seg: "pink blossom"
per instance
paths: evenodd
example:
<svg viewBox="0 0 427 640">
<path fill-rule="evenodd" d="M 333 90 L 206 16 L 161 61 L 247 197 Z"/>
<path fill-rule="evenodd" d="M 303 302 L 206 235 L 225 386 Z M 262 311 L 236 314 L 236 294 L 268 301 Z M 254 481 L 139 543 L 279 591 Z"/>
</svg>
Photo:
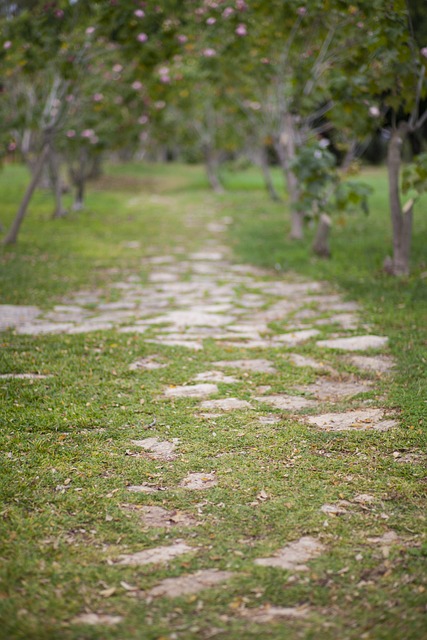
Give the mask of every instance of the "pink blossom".
<svg viewBox="0 0 427 640">
<path fill-rule="evenodd" d="M 5 48 L 6 50 L 11 48 L 12 44 L 12 42 L 10 41 L 6 41 L 3 46 L 4 50 Z"/>
<path fill-rule="evenodd" d="M 142 82 L 138 81 L 134 81 L 131 86 L 135 91 L 137 91 L 141 90 L 143 86 Z"/>
<path fill-rule="evenodd" d="M 178 35 L 177 37 L 178 41 L 182 44 L 186 43 L 188 40 L 187 36 L 183 35 Z"/>
<path fill-rule="evenodd" d="M 203 50 L 203 56 L 206 57 L 212 57 L 216 56 L 216 50 L 215 50 L 211 48 L 207 48 Z"/>
<path fill-rule="evenodd" d="M 364 23 L 360 21 L 359 22 L 358 21 L 356 25 L 359 29 L 363 29 L 364 25 Z"/>
<path fill-rule="evenodd" d="M 148 117 L 145 115 L 139 117 L 137 122 L 142 125 L 146 124 L 148 121 Z"/>
<path fill-rule="evenodd" d="M 87 28 L 85 32 L 87 34 L 85 35 L 90 35 L 94 33 L 95 31 L 95 27 L 91 26 Z"/>
<path fill-rule="evenodd" d="M 148 38 L 147 34 L 143 33 L 139 33 L 137 37 L 137 40 L 142 43 L 146 42 L 148 39 Z"/>
<path fill-rule="evenodd" d="M 374 105 L 369 107 L 369 113 L 372 117 L 376 117 L 380 116 L 380 111 L 378 107 Z"/>
<path fill-rule="evenodd" d="M 144 18 L 145 16 L 145 14 L 143 10 L 142 9 L 138 9 L 134 11 L 134 15 L 138 18 Z"/>
<path fill-rule="evenodd" d="M 245 1 L 246 0 L 236 0 L 236 6 L 237 10 L 242 11 L 246 11 L 247 9 L 247 5 Z"/>
<path fill-rule="evenodd" d="M 113 67 L 113 72 L 115 73 L 119 73 L 123 70 L 123 66 L 120 64 L 115 64 Z"/>
<path fill-rule="evenodd" d="M 16 143 L 12 141 L 12 142 L 9 143 L 8 147 L 7 147 L 9 152 L 11 152 L 15 151 L 17 147 Z"/>
<path fill-rule="evenodd" d="M 427 47 L 423 47 L 420 52 L 423 57 L 427 58 Z"/>
<path fill-rule="evenodd" d="M 159 70 L 159 74 L 162 75 L 168 75 L 169 73 L 169 68 L 167 67 L 161 67 Z"/>
<path fill-rule="evenodd" d="M 247 29 L 245 24 L 239 24 L 236 29 L 235 32 L 238 36 L 243 36 L 247 35 Z"/>
<path fill-rule="evenodd" d="M 66 132 L 66 136 L 69 138 L 74 138 L 76 134 L 75 130 L 71 129 Z"/>
<path fill-rule="evenodd" d="M 307 10 L 306 7 L 302 6 L 297 9 L 297 13 L 299 16 L 303 16 L 307 14 Z"/>
<path fill-rule="evenodd" d="M 227 18 L 234 14 L 234 9 L 231 7 L 226 7 L 223 12 L 222 15 L 224 18 Z"/>
<path fill-rule="evenodd" d="M 65 97 L 66 102 L 70 103 L 74 101 L 75 97 L 73 96 L 75 95 L 69 94 Z"/>
<path fill-rule="evenodd" d="M 164 84 L 169 84 L 171 80 L 170 76 L 166 75 L 162 75 L 160 78 L 160 81 Z"/>
<path fill-rule="evenodd" d="M 81 137 L 86 138 L 92 138 L 95 134 L 96 133 L 92 130 L 94 129 L 86 129 L 81 133 Z"/>
<path fill-rule="evenodd" d="M 93 101 L 97 102 L 101 102 L 102 101 L 104 97 L 102 93 L 97 93 L 93 95 Z"/>
<path fill-rule="evenodd" d="M 262 58 L 261 59 L 261 63 L 264 64 L 269 64 L 270 62 L 269 58 L 264 57 Z"/>
<path fill-rule="evenodd" d="M 212 25 L 216 23 L 216 19 L 213 17 L 209 17 L 206 21 L 206 22 L 208 25 Z"/>
<path fill-rule="evenodd" d="M 59 9 L 55 11 L 55 17 L 59 18 L 60 19 L 64 17 L 64 11 L 60 9 Z"/>
</svg>

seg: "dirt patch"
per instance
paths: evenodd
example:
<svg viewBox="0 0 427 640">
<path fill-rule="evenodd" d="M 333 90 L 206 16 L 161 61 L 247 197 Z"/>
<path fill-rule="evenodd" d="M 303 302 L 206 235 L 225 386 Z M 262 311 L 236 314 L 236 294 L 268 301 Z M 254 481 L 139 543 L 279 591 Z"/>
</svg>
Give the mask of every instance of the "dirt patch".
<svg viewBox="0 0 427 640">
<path fill-rule="evenodd" d="M 309 424 L 330 431 L 372 430 L 384 431 L 397 426 L 397 421 L 392 419 L 385 419 L 383 409 L 368 409 L 364 410 L 358 410 L 341 413 L 329 413 L 317 416 L 310 416 L 306 418 Z"/>
<path fill-rule="evenodd" d="M 182 480 L 179 486 L 183 488 L 194 490 L 199 490 L 208 489 L 217 485 L 217 481 L 216 477 L 214 473 L 190 473 L 187 477 Z"/>
<path fill-rule="evenodd" d="M 87 613 L 79 615 L 71 620 L 71 624 L 82 625 L 89 625 L 93 626 L 97 625 L 104 626 L 113 626 L 118 624 L 123 621 L 123 616 L 116 616 L 104 614 L 90 613 Z"/>
<path fill-rule="evenodd" d="M 194 517 L 177 510 L 168 510 L 158 506 L 122 505 L 127 510 L 135 512 L 140 516 L 142 521 L 146 526 L 150 527 L 165 528 L 194 526 L 197 522 Z"/>
<path fill-rule="evenodd" d="M 135 566 L 140 566 L 157 563 L 166 563 L 181 555 L 196 551 L 195 549 L 182 542 L 178 542 L 166 547 L 159 547 L 145 550 L 131 554 L 121 554 L 116 564 L 120 565 Z"/>
<path fill-rule="evenodd" d="M 308 568 L 305 563 L 318 556 L 325 551 L 325 548 L 319 540 L 309 536 L 305 536 L 296 541 L 290 543 L 280 550 L 275 553 L 273 557 L 256 559 L 255 564 L 262 566 L 268 566 L 297 571 L 306 571 Z"/>
<path fill-rule="evenodd" d="M 201 570 L 191 574 L 175 578 L 168 578 L 164 580 L 155 587 L 148 591 L 146 595 L 150 597 L 163 597 L 174 598 L 197 593 L 205 589 L 216 586 L 232 578 L 234 574 L 228 571 L 222 571 L 215 569 L 210 569 L 206 570 Z"/>
</svg>

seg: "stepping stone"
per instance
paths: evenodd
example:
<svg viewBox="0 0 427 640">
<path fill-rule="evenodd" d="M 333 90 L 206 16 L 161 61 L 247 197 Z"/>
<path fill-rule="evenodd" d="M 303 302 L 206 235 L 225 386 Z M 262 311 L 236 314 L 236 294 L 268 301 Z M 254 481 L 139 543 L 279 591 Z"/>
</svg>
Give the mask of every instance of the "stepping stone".
<svg viewBox="0 0 427 640">
<path fill-rule="evenodd" d="M 201 383 L 195 385 L 181 386 L 171 387 L 165 390 L 163 396 L 170 398 L 200 398 L 208 396 L 214 394 L 218 393 L 218 388 L 216 384 L 208 383 Z"/>
<path fill-rule="evenodd" d="M 189 258 L 192 260 L 206 261 L 204 260 L 213 261 L 218 261 L 222 260 L 224 256 L 223 252 L 217 251 L 211 251 L 207 250 L 205 251 L 201 251 L 190 254 Z"/>
<path fill-rule="evenodd" d="M 362 336 L 356 336 L 345 338 L 339 338 L 319 341 L 315 344 L 319 347 L 349 351 L 361 351 L 371 349 L 378 349 L 387 345 L 388 341 L 387 337 L 372 335 L 364 335 Z"/>
<path fill-rule="evenodd" d="M 176 273 L 164 272 L 151 272 L 153 273 L 149 274 L 148 280 L 153 283 L 160 282 L 176 282 L 179 278 L 179 277 Z"/>
<path fill-rule="evenodd" d="M 271 362 L 265 359 L 241 359 L 243 360 L 218 361 L 213 363 L 214 366 L 223 367 L 229 367 L 234 368 L 241 369 L 245 371 L 249 371 L 263 373 L 277 373 L 277 369 L 273 366 Z"/>
<path fill-rule="evenodd" d="M 203 346 L 199 343 L 194 341 L 188 340 L 161 339 L 150 339 L 145 342 L 156 344 L 169 346 L 174 347 L 183 347 L 194 350 L 202 350 Z"/>
<path fill-rule="evenodd" d="M 225 383 L 230 384 L 237 383 L 240 381 L 232 376 L 228 376 L 223 373 L 219 371 L 209 371 L 207 372 L 199 373 L 194 379 L 195 381 L 200 382 Z"/>
<path fill-rule="evenodd" d="M 12 305 L 2 304 L 0 307 L 0 331 L 3 331 L 7 329 L 12 328 L 25 323 L 29 324 L 33 320 L 41 314 L 41 310 L 35 306 L 30 306 Z"/>
<path fill-rule="evenodd" d="M 275 424 L 281 421 L 280 417 L 276 415 L 272 415 L 268 416 L 260 416 L 257 420 L 262 424 Z"/>
<path fill-rule="evenodd" d="M 384 411 L 381 409 L 368 409 L 364 410 L 358 410 L 341 413 L 329 413 L 317 416 L 310 416 L 306 417 L 306 421 L 310 424 L 318 427 L 327 431 L 354 431 L 373 430 L 384 431 L 397 426 L 397 421 L 390 419 L 384 419 Z"/>
<path fill-rule="evenodd" d="M 87 613 L 79 615 L 71 620 L 71 624 L 82 625 L 89 625 L 93 626 L 97 625 L 104 626 L 113 626 L 118 624 L 123 621 L 123 616 L 116 616 L 104 614 L 90 613 Z"/>
<path fill-rule="evenodd" d="M 227 398 L 215 400 L 205 401 L 200 404 L 201 409 L 211 409 L 215 410 L 218 409 L 226 411 L 238 410 L 243 409 L 251 408 L 251 404 L 247 401 L 234 398 Z"/>
<path fill-rule="evenodd" d="M 146 595 L 150 597 L 164 597 L 173 598 L 180 597 L 197 593 L 207 588 L 214 587 L 232 578 L 235 574 L 228 571 L 221 571 L 217 569 L 199 570 L 195 573 L 175 578 L 168 578 L 159 583 L 158 585 L 147 592 Z"/>
<path fill-rule="evenodd" d="M 192 490 L 199 490 L 208 489 L 212 487 L 217 485 L 216 477 L 214 473 L 190 473 L 187 477 L 183 479 L 179 485 L 180 487 Z"/>
<path fill-rule="evenodd" d="M 332 371 L 332 368 L 328 365 L 319 362 L 312 358 L 298 354 L 287 354 L 287 356 L 294 365 L 298 367 L 308 367 L 313 368 L 319 370 L 327 370 Z"/>
<path fill-rule="evenodd" d="M 222 326 L 230 323 L 234 321 L 234 316 L 224 314 L 212 313 L 206 313 L 192 310 L 190 311 L 172 311 L 164 315 L 150 320 L 150 324 L 172 324 L 179 329 L 185 327 L 201 326 L 214 327 Z"/>
<path fill-rule="evenodd" d="M 140 515 L 143 522 L 147 527 L 164 528 L 171 528 L 177 526 L 183 526 L 185 527 L 197 525 L 196 519 L 192 516 L 176 510 L 171 511 L 158 506 L 123 505 L 128 510 L 136 512 Z"/>
<path fill-rule="evenodd" d="M 319 325 L 339 324 L 343 329 L 348 330 L 356 329 L 359 324 L 359 319 L 354 314 L 348 313 L 343 313 L 334 315 L 328 318 L 324 318 L 314 321 L 314 324 Z"/>
<path fill-rule="evenodd" d="M 16 327 L 16 333 L 23 335 L 37 335 L 50 334 L 67 333 L 74 328 L 75 328 L 73 324 L 69 323 L 51 323 L 47 322 L 45 323 L 39 322 L 41 323 L 28 324 L 24 324 Z"/>
<path fill-rule="evenodd" d="M 157 493 L 160 491 L 164 491 L 165 489 L 166 488 L 155 486 L 154 486 L 147 484 L 144 484 L 140 485 L 131 485 L 127 487 L 126 487 L 128 491 L 135 493 L 139 493 L 152 494 Z"/>
<path fill-rule="evenodd" d="M 161 441 L 156 437 L 151 437 L 141 440 L 132 440 L 131 443 L 135 446 L 141 447 L 145 450 L 150 452 L 153 458 L 163 460 L 172 460 L 176 458 L 176 454 L 173 453 L 180 439 L 174 438 L 172 442 L 166 441 Z"/>
<path fill-rule="evenodd" d="M 377 373 L 385 373 L 389 371 L 394 367 L 394 363 L 392 358 L 384 355 L 372 356 L 355 355 L 348 359 L 351 364 L 356 367 L 362 370 Z"/>
<path fill-rule="evenodd" d="M 311 393 L 318 399 L 322 401 L 332 400 L 336 400 L 347 397 L 351 397 L 363 393 L 369 392 L 372 387 L 372 383 L 369 381 L 342 381 L 330 380 L 322 378 L 313 383 L 313 384 L 297 387 L 298 390 Z"/>
<path fill-rule="evenodd" d="M 53 376 L 49 375 L 38 374 L 28 373 L 8 373 L 6 374 L 2 374 L 0 375 L 0 379 L 28 379 L 32 380 L 37 379 L 45 379 Z"/>
<path fill-rule="evenodd" d="M 275 553 L 273 557 L 256 559 L 255 564 L 263 566 L 275 567 L 295 571 L 305 571 L 309 569 L 305 563 L 318 556 L 326 549 L 319 540 L 309 536 L 304 536 L 298 540 L 290 543 Z"/>
<path fill-rule="evenodd" d="M 182 542 L 176 542 L 176 543 L 166 547 L 160 547 L 148 549 L 132 554 L 123 554 L 119 556 L 118 560 L 115 564 L 119 565 L 134 566 L 142 566 L 155 563 L 167 563 L 177 557 L 184 554 L 190 553 L 195 551 L 195 549 Z"/>
<path fill-rule="evenodd" d="M 320 509 L 321 512 L 326 514 L 327 515 L 342 515 L 347 513 L 347 511 L 344 507 L 339 505 L 340 504 L 324 504 Z"/>
<path fill-rule="evenodd" d="M 154 370 L 167 367 L 168 365 L 157 362 L 156 359 L 157 356 L 148 356 L 135 361 L 129 365 L 129 370 L 133 371 L 142 369 L 143 370 Z"/>
<path fill-rule="evenodd" d="M 141 334 L 146 332 L 147 328 L 142 326 L 136 325 L 130 325 L 132 326 L 120 327 L 118 330 L 119 333 L 130 333 Z"/>
<path fill-rule="evenodd" d="M 273 342 L 279 342 L 291 346 L 295 346 L 308 340 L 318 335 L 319 335 L 320 331 L 316 329 L 309 329 L 305 330 L 297 331 L 274 336 Z"/>
<path fill-rule="evenodd" d="M 242 617 L 256 624 L 270 623 L 278 620 L 295 619 L 301 619 L 306 617 L 309 613 L 309 609 L 307 606 L 297 607 L 279 607 L 268 605 L 257 608 L 244 608 L 239 612 Z"/>
<path fill-rule="evenodd" d="M 113 329 L 113 324 L 110 322 L 100 322 L 98 323 L 92 322 L 90 323 L 83 323 L 73 327 L 68 330 L 67 333 L 72 334 L 76 334 L 87 333 L 97 331 L 104 331 Z"/>
<path fill-rule="evenodd" d="M 288 410 L 288 411 L 305 409 L 317 406 L 317 403 L 313 400 L 300 396 L 278 395 L 271 395 L 269 396 L 261 396 L 255 397 L 255 400 L 262 403 L 268 404 L 282 410 Z"/>
<path fill-rule="evenodd" d="M 136 301 L 127 301 L 124 300 L 120 301 L 100 304 L 98 306 L 98 310 L 103 311 L 126 310 L 131 310 L 135 309 L 136 305 Z"/>
</svg>

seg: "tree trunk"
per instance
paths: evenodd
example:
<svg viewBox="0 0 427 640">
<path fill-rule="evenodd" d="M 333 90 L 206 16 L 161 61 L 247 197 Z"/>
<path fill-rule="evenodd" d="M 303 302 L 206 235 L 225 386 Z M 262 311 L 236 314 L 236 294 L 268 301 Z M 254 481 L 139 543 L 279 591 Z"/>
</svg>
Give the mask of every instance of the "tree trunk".
<svg viewBox="0 0 427 640">
<path fill-rule="evenodd" d="M 389 184 L 389 199 L 393 236 L 393 257 L 386 262 L 385 266 L 388 271 L 394 275 L 400 276 L 409 274 L 409 267 L 410 249 L 412 236 L 413 202 L 409 201 L 407 205 L 402 209 L 400 197 L 400 178 L 401 158 L 403 142 L 408 133 L 408 127 L 407 123 L 401 123 L 398 128 L 394 129 L 389 143 L 387 160 Z"/>
<path fill-rule="evenodd" d="M 43 147 L 34 169 L 33 175 L 25 193 L 11 228 L 8 233 L 3 242 L 7 245 L 16 243 L 18 236 L 20 227 L 25 215 L 32 196 L 39 182 L 50 148 L 49 142 L 46 142 Z"/>
<path fill-rule="evenodd" d="M 48 159 L 50 178 L 55 199 L 55 207 L 52 216 L 54 218 L 64 217 L 67 213 L 62 203 L 63 186 L 60 171 L 60 164 L 59 159 L 55 151 L 51 148 Z"/>
<path fill-rule="evenodd" d="M 273 183 L 269 167 L 267 155 L 265 147 L 260 147 L 259 159 L 260 165 L 263 175 L 266 189 L 270 197 L 274 201 L 280 201 L 281 199 L 276 190 Z"/>
<path fill-rule="evenodd" d="M 290 239 L 303 239 L 304 233 L 304 212 L 299 211 L 296 206 L 299 199 L 299 193 L 297 177 L 291 167 L 292 163 L 295 159 L 298 145 L 297 134 L 292 114 L 285 114 L 283 122 L 283 130 L 279 138 L 275 143 L 275 148 L 285 177 L 290 206 L 291 216 L 291 226 Z"/>
<path fill-rule="evenodd" d="M 330 232 L 332 224 L 331 218 L 326 214 L 322 214 L 320 217 L 317 229 L 316 234 L 312 247 L 313 252 L 317 255 L 324 258 L 329 258 L 331 255 L 330 247 L 329 244 Z"/>
<path fill-rule="evenodd" d="M 218 163 L 215 154 L 209 146 L 205 144 L 204 150 L 205 160 L 205 164 L 207 176 L 209 183 L 214 192 L 219 194 L 224 193 L 224 189 L 220 181 L 218 174 Z"/>
<path fill-rule="evenodd" d="M 91 168 L 87 177 L 88 180 L 96 180 L 100 178 L 103 174 L 102 159 L 102 154 L 98 153 L 92 160 Z M 129 149 L 127 156 L 125 159 L 127 161 L 132 159 L 132 153 Z"/>
<path fill-rule="evenodd" d="M 75 187 L 76 187 L 74 203 L 73 204 L 73 211 L 79 211 L 84 208 L 84 201 L 85 181 L 82 177 L 76 181 Z"/>
</svg>

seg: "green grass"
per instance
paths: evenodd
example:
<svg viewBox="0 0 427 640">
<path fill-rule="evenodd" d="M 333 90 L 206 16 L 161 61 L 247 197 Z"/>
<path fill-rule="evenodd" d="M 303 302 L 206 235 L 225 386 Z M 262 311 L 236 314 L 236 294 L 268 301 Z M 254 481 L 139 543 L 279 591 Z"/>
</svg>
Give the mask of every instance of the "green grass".
<svg viewBox="0 0 427 640">
<path fill-rule="evenodd" d="M 0 372 L 39 372 L 53 376 L 36 380 L 1 380 L 0 567 L 0 637 L 13 640 L 137 640 L 227 638 L 392 640 L 425 638 L 425 563 L 426 549 L 425 482 L 422 464 L 397 464 L 392 456 L 395 451 L 425 451 L 427 380 L 426 220 L 421 205 L 416 215 L 412 275 L 403 281 L 386 277 L 380 267 L 390 245 L 384 172 L 372 169 L 365 175 L 375 188 L 370 215 L 341 220 L 334 226 L 331 262 L 312 258 L 307 243 L 290 244 L 285 204 L 269 203 L 255 170 L 223 172 L 229 192 L 219 197 L 208 192 L 201 168 L 130 164 L 109 167 L 107 176 L 89 190 L 86 210 L 59 220 L 50 220 L 51 196 L 38 191 L 16 246 L 0 249 L 0 283 L 2 304 L 35 304 L 48 309 L 76 289 L 106 288 L 114 281 L 132 273 L 146 279 L 142 255 L 156 255 L 181 246 L 183 255 L 200 247 L 208 234 L 203 226 L 190 234 L 182 223 L 185 215 L 209 209 L 218 217 L 233 217 L 229 240 L 237 260 L 272 268 L 280 279 L 288 270 L 328 282 L 365 307 L 364 319 L 375 333 L 388 335 L 398 369 L 391 379 L 378 378 L 377 401 L 399 413 L 400 428 L 384 433 L 320 433 L 284 416 L 277 424 L 260 425 L 255 411 L 238 412 L 209 422 L 196 417 L 197 400 L 167 401 L 160 396 L 165 385 L 185 383 L 216 360 L 261 355 L 275 362 L 278 375 L 251 374 L 252 387 L 242 375 L 235 395 L 247 400 L 250 389 L 269 383 L 275 390 L 315 381 L 314 373 L 304 368 L 295 373 L 279 351 L 231 352 L 208 340 L 202 354 L 148 344 L 140 336 L 110 331 L 79 335 L 29 336 L 1 333 Z M 237 575 L 224 586 L 204 591 L 194 597 L 149 602 L 131 597 L 121 582 L 148 589 L 162 579 L 210 567 L 232 570 Z M 268 555 L 289 541 L 308 534 L 321 536 L 328 552 L 311 562 L 309 572 L 297 574 L 255 566 L 252 559 Z M 196 548 L 195 553 L 175 560 L 167 568 L 153 565 L 137 568 L 111 566 L 107 561 L 124 552 L 162 545 L 181 537 Z M 123 504 L 154 504 L 191 513 L 201 522 L 197 528 L 166 530 L 143 528 L 136 513 L 123 510 Z M 239 618 L 239 607 L 311 605 L 313 613 L 306 620 L 259 626 Z M 132 438 L 181 438 L 180 455 L 173 463 L 126 455 Z M 9 225 L 25 184 L 26 174 L 20 166 L 9 166 L 0 175 L 3 226 Z M 351 514 L 327 520 L 319 506 L 362 493 L 378 496 L 373 508 L 353 507 Z M 202 494 L 173 489 L 189 471 L 218 471 L 218 486 Z M 86 610 L 126 616 L 117 628 L 75 627 L 69 620 Z M 169 367 L 151 372 L 129 372 L 128 365 L 138 357 L 158 352 Z M 388 556 L 367 542 L 367 535 L 381 535 L 391 528 L 403 539 Z M 322 354 L 310 343 L 299 351 L 320 358 L 342 371 L 352 371 L 335 353 Z M 125 485 L 156 482 L 170 489 L 151 496 L 127 493 Z M 126 249 L 126 242 L 139 240 L 139 250 Z M 262 489 L 269 498 L 252 505 Z M 111 586 L 116 590 L 108 599 L 101 593 Z"/>
</svg>

